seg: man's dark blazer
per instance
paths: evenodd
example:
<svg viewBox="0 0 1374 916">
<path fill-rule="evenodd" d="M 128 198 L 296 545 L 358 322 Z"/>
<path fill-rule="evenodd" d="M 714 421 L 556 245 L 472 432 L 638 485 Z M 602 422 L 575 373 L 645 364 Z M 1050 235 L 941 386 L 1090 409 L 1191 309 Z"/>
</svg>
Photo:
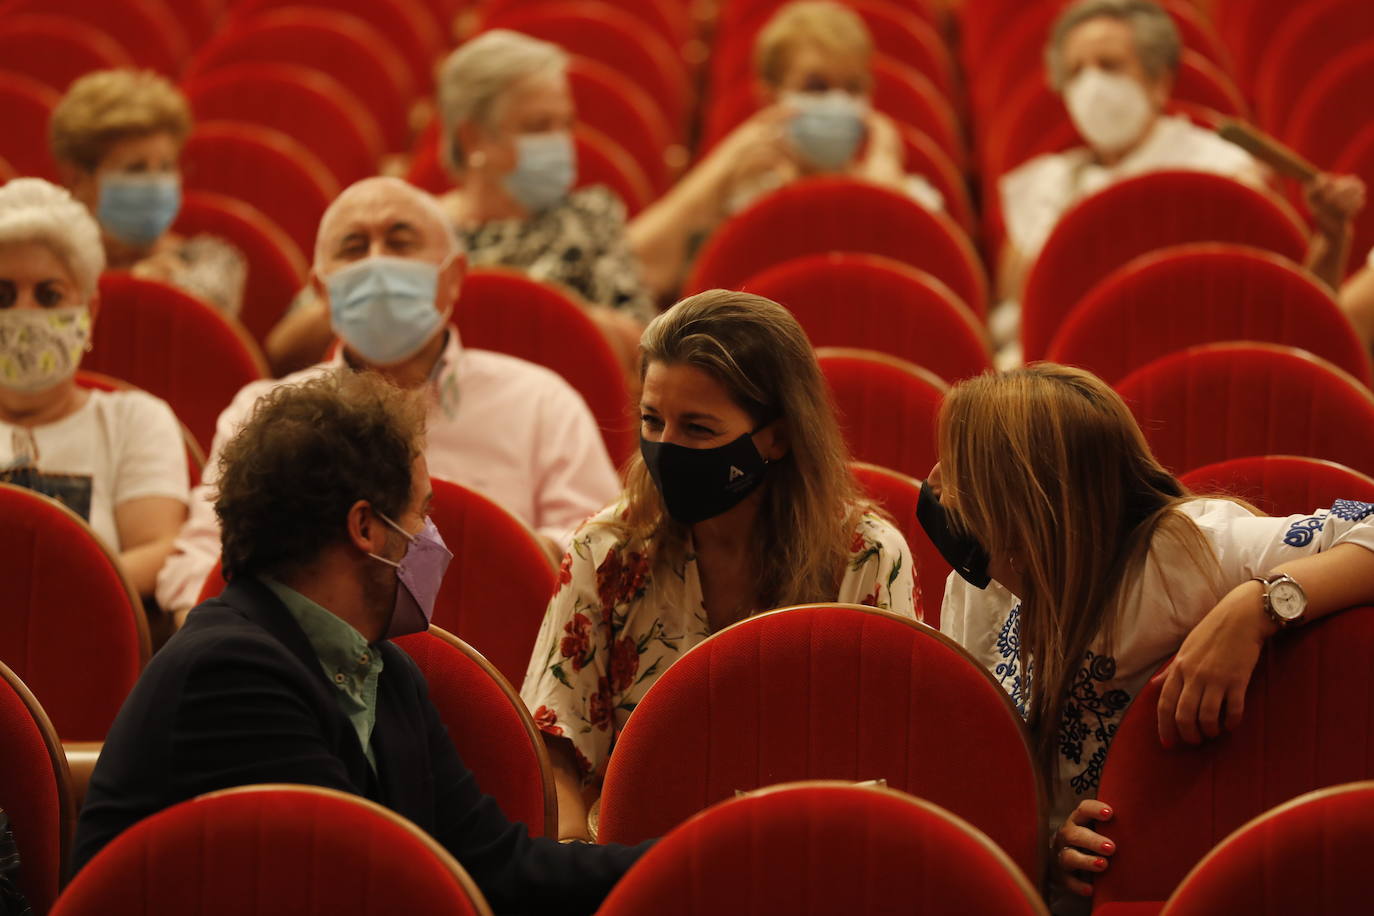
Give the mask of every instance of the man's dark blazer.
<svg viewBox="0 0 1374 916">
<path fill-rule="evenodd" d="M 78 870 L 118 834 L 141 819 L 181 801 L 218 789 L 257 783 L 292 783 L 325 786 L 367 797 L 410 819 L 437 839 L 470 872 L 497 913 L 591 913 L 644 847 L 591 846 L 529 837 L 524 825 L 508 822 L 493 799 L 483 795 L 460 758 L 428 696 L 424 678 L 408 654 L 387 641 L 378 644 L 383 659 L 372 744 L 378 771 L 374 775 L 356 734 L 302 629 L 271 590 L 254 579 L 237 577 L 220 596 L 194 609 L 184 626 L 151 661 L 118 714 L 94 770 L 77 829 L 74 868 Z M 459 736 L 459 742 L 481 740 L 481 736 Z"/>
</svg>

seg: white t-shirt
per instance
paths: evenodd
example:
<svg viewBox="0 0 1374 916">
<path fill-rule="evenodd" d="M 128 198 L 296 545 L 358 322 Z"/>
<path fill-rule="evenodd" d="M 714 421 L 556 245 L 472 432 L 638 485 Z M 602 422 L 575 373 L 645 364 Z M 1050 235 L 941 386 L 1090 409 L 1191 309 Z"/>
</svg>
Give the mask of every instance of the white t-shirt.
<svg viewBox="0 0 1374 916">
<path fill-rule="evenodd" d="M 1230 500 L 1201 498 L 1185 503 L 1181 510 L 1194 522 L 1211 546 L 1218 568 L 1205 571 L 1169 539 L 1160 539 L 1152 546 L 1139 580 L 1126 591 L 1125 603 L 1117 615 L 1114 646 L 1091 642 L 1063 713 L 1056 791 L 1049 823 L 1058 826 L 1081 798 L 1094 798 L 1109 744 L 1129 703 L 1159 666 L 1178 649 L 1188 633 L 1231 589 L 1254 576 L 1267 575 L 1276 565 L 1348 542 L 1374 550 L 1374 504 L 1340 499 L 1331 508 L 1285 518 L 1257 516 Z M 988 668 L 1025 715 L 1030 686 L 1020 658 L 1019 599 L 995 582 L 982 592 L 952 572 L 947 582 L 941 617 L 942 629 Z"/>
<path fill-rule="evenodd" d="M 1110 167 L 1094 164 L 1090 150 L 1085 147 L 1035 157 L 1007 173 L 998 182 L 1007 237 L 1028 263 L 1036 256 L 1065 212 L 1076 202 L 1123 179 L 1161 170 L 1186 170 L 1212 173 L 1234 178 L 1260 175 L 1260 167 L 1247 152 L 1181 116 L 1160 116 L 1146 139 L 1134 150 Z"/>
<path fill-rule="evenodd" d="M 86 404 L 62 420 L 32 428 L 0 423 L 0 481 L 18 484 L 54 497 L 88 521 L 97 535 L 115 552 L 122 550 L 114 516 L 115 507 L 133 499 L 155 496 L 170 497 L 185 502 L 188 498 L 187 458 L 179 423 L 167 403 L 143 391 L 91 391 Z"/>
</svg>

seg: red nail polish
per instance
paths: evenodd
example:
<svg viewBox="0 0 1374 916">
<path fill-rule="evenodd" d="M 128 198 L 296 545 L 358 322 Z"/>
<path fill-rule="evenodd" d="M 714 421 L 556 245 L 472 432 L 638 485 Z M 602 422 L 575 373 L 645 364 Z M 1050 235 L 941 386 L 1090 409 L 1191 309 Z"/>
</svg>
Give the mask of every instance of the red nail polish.
<svg viewBox="0 0 1374 916">
<path fill-rule="evenodd" d="M 1112 817 L 1112 812 L 1110 808 L 1106 808 L 1104 807 L 1101 813 L 1101 817 L 1104 819 Z"/>
<path fill-rule="evenodd" d="M 1100 857 L 1094 860 L 1094 866 L 1099 869 L 1105 868 L 1107 864 L 1105 859 Z"/>
<path fill-rule="evenodd" d="M 1114 844 L 1110 841 L 1105 841 L 1102 843 L 1102 847 L 1105 852 L 1111 852 L 1114 848 Z"/>
</svg>

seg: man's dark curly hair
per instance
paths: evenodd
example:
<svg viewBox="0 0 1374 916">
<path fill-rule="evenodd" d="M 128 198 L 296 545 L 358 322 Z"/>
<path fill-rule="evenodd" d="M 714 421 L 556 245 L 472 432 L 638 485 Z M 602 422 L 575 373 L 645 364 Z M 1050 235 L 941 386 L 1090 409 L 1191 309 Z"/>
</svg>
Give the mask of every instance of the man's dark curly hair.
<svg viewBox="0 0 1374 916">
<path fill-rule="evenodd" d="M 216 510 L 222 530 L 223 569 L 225 576 L 288 574 L 315 560 L 323 548 L 346 538 L 346 515 L 357 500 L 368 500 L 376 510 L 396 520 L 411 500 L 413 462 L 423 445 L 425 406 L 422 394 L 398 389 L 374 373 L 339 369 L 293 385 L 279 386 L 258 401 L 249 420 L 221 452 Z"/>
</svg>

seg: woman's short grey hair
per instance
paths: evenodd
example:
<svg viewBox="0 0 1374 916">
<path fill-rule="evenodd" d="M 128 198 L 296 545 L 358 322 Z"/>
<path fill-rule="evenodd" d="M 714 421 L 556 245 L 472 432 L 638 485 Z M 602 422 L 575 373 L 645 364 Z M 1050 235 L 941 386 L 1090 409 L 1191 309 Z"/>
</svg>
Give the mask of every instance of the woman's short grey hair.
<svg viewBox="0 0 1374 916">
<path fill-rule="evenodd" d="M 470 121 L 488 129 L 496 122 L 504 93 L 517 81 L 541 73 L 562 74 L 566 70 L 568 55 L 557 45 L 510 30 L 496 29 L 481 34 L 466 42 L 450 54 L 440 66 L 438 77 L 438 97 L 442 129 L 441 158 L 450 168 L 463 169 L 462 151 L 457 149 L 457 128 Z"/>
<path fill-rule="evenodd" d="M 1096 18 L 1110 18 L 1126 23 L 1132 30 L 1136 50 L 1147 76 L 1154 82 L 1165 76 L 1171 76 L 1177 71 L 1181 49 L 1181 41 L 1177 28 L 1169 14 L 1159 5 L 1149 0 L 1080 0 L 1063 12 L 1054 25 L 1046 51 L 1046 62 L 1050 84 L 1057 91 L 1062 91 L 1068 77 L 1063 57 L 1063 45 L 1068 34 L 1079 25 Z"/>
<path fill-rule="evenodd" d="M 35 243 L 47 246 L 65 266 L 84 299 L 88 302 L 95 296 L 99 276 L 106 264 L 99 226 L 86 207 L 71 196 L 65 189 L 38 178 L 16 178 L 0 187 L 0 248 Z"/>
</svg>

